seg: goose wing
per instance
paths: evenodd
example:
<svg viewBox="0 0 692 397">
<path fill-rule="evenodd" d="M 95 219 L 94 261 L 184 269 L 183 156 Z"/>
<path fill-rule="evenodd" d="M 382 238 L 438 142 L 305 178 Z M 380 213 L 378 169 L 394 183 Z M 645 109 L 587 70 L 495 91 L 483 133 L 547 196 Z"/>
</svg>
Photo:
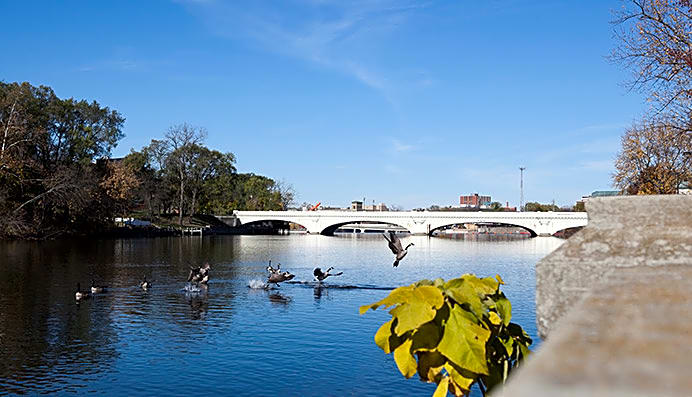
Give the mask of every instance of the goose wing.
<svg viewBox="0 0 692 397">
<path fill-rule="evenodd" d="M 394 242 L 387 237 L 386 234 L 381 235 L 388 241 L 388 246 L 392 253 L 396 255 L 398 252 L 397 248 Z"/>
<path fill-rule="evenodd" d="M 397 251 L 397 252 L 394 253 L 396 254 L 400 252 L 403 251 L 403 247 L 402 246 L 401 241 L 396 235 L 393 231 L 390 231 L 390 236 L 392 243 L 395 247 Z"/>
</svg>

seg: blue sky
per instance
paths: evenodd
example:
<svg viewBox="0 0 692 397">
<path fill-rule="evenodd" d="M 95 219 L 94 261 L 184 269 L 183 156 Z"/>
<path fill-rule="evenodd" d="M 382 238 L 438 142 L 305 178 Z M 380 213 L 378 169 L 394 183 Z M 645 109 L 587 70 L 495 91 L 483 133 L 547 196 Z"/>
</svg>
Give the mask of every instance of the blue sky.
<svg viewBox="0 0 692 397">
<path fill-rule="evenodd" d="M 621 6 L 621 1 L 535 1 L 281 0 L 269 1 L 247 0 L 146 1 L 74 1 L 68 2 L 8 1 L 0 2 L 0 79 L 52 86 L 58 96 L 93 99 L 125 115 L 124 138 L 113 154 L 120 157 L 163 135 L 168 126 L 184 122 L 208 128 L 208 146 L 236 154 L 239 171 L 253 172 L 291 183 L 302 201 L 346 206 L 353 198 L 411 207 L 457 204 L 459 195 L 477 192 L 514 206 L 519 202 L 519 166 L 525 166 L 525 200 L 571 205 L 584 194 L 612 187 L 610 178 L 622 131 L 648 108 L 642 96 L 622 86 L 631 73 L 605 59 L 615 45 L 611 11 Z"/>
</svg>

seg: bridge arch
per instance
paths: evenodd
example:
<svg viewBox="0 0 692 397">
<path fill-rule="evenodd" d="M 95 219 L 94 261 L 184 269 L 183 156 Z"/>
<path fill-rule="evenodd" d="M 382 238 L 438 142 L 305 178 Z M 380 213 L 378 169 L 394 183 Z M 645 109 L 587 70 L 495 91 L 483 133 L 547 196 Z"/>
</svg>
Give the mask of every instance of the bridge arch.
<svg viewBox="0 0 692 397">
<path fill-rule="evenodd" d="M 259 225 L 263 223 L 271 223 L 273 224 L 281 222 L 288 224 L 292 223 L 293 224 L 300 226 L 308 230 L 307 226 L 295 221 L 295 220 L 271 218 L 272 219 L 258 219 L 243 223 L 239 224 L 242 226 L 245 227 L 253 227 L 253 225 Z"/>
<path fill-rule="evenodd" d="M 401 227 L 406 230 L 410 233 L 411 232 L 407 227 L 407 226 L 402 224 L 391 222 L 380 221 L 374 222 L 370 220 L 347 220 L 349 221 L 336 223 L 328 226 L 321 230 L 320 233 L 322 235 L 333 236 L 335 231 L 339 228 L 346 225 L 351 224 L 357 223 L 372 224 L 383 224 Z"/>
<path fill-rule="evenodd" d="M 515 227 L 520 228 L 529 232 L 530 237 L 534 237 L 539 236 L 534 230 L 527 226 L 514 223 L 500 222 L 487 222 L 469 221 L 467 222 L 457 222 L 435 225 L 435 227 L 430 229 L 429 235 L 432 236 L 433 232 L 440 230 L 447 227 L 463 223 L 464 224 L 486 224 L 491 223 L 489 224 L 500 226 Z"/>
</svg>

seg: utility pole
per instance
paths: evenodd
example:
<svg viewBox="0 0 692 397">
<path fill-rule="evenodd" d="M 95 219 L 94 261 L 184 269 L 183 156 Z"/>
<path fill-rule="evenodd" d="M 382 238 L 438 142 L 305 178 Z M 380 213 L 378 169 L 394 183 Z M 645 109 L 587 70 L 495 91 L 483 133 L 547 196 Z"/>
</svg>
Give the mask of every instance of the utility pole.
<svg viewBox="0 0 692 397">
<path fill-rule="evenodd" d="M 527 168 L 525 167 L 519 167 L 520 171 L 520 209 L 518 210 L 523 211 L 524 209 L 524 201 L 523 182 L 523 171 Z"/>
</svg>

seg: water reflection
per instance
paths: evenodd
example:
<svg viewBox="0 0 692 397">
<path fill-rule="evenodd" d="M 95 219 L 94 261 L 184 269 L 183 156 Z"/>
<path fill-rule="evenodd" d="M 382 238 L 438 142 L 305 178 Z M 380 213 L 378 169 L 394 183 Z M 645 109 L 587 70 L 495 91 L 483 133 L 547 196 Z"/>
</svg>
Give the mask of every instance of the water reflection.
<svg viewBox="0 0 692 397">
<path fill-rule="evenodd" d="M 205 318 L 208 310 L 208 293 L 209 288 L 207 285 L 203 284 L 196 285 L 188 283 L 184 290 L 184 294 L 190 307 L 191 320 L 200 320 Z"/>
<path fill-rule="evenodd" d="M 381 236 L 346 235 L 337 237 L 302 235 L 294 236 L 243 236 L 109 240 L 69 240 L 38 242 L 0 242 L 0 393 L 74 393 L 105 392 L 113 394 L 146 395 L 153 389 L 164 395 L 201 392 L 184 374 L 195 373 L 205 367 L 205 393 L 255 395 L 259 389 L 273 395 L 353 395 L 432 394 L 431 386 L 400 377 L 390 356 L 386 356 L 371 342 L 374 333 L 388 315 L 385 310 L 358 316 L 357 307 L 381 299 L 392 288 L 426 278 L 452 278 L 471 271 L 483 276 L 499 273 L 506 282 L 505 291 L 514 304 L 514 316 L 535 338 L 534 313 L 534 262 L 561 244 L 558 239 L 447 239 L 410 236 L 402 239 L 416 244 L 398 268 L 391 267 L 391 254 Z M 269 259 L 282 263 L 282 269 L 296 274 L 296 279 L 270 291 L 247 288 L 251 280 L 266 280 L 266 264 Z M 208 261 L 214 270 L 208 288 L 186 289 L 189 266 L 199 266 Z M 109 285 L 108 290 L 76 305 L 73 292 L 77 282 L 88 288 L 92 277 L 100 284 Z M 322 284 L 313 282 L 312 269 L 326 263 L 345 273 L 338 278 Z M 248 377 L 247 373 L 267 373 L 283 367 L 287 381 L 268 390 L 262 377 Z M 154 286 L 145 292 L 138 286 L 145 274 Z M 328 385 L 315 380 L 327 377 L 335 380 Z M 281 351 L 274 349 L 278 340 L 283 347 Z"/>
<path fill-rule="evenodd" d="M 272 292 L 274 293 L 269 293 L 268 296 L 270 302 L 276 304 L 285 305 L 290 304 L 292 300 L 293 299 L 289 297 L 282 294 L 278 292 Z"/>
<path fill-rule="evenodd" d="M 317 284 L 314 288 L 314 294 L 313 294 L 316 301 L 319 301 L 324 293 L 325 297 L 328 295 L 328 291 L 325 285 L 321 284 Z"/>
</svg>

